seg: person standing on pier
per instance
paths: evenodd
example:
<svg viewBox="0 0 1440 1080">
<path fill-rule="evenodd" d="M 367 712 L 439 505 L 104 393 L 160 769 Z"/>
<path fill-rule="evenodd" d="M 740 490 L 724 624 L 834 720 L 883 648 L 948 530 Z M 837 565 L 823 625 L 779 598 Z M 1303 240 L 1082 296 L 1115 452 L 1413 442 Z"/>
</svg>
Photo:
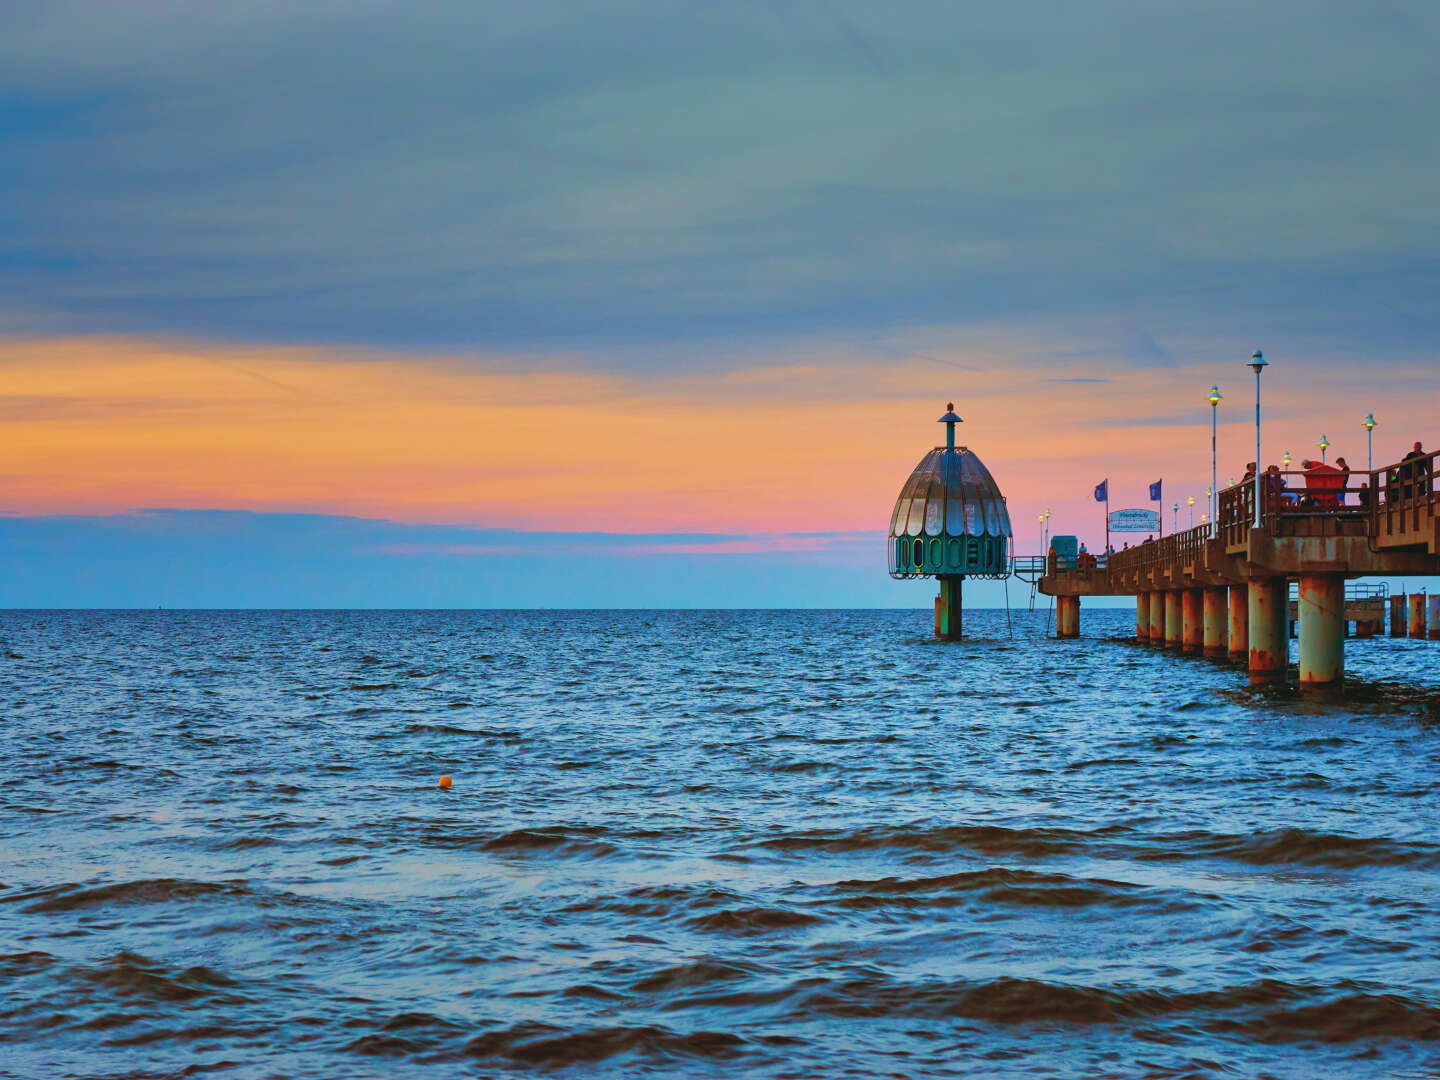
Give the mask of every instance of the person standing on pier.
<svg viewBox="0 0 1440 1080">
<path fill-rule="evenodd" d="M 1351 468 L 1348 464 L 1343 456 L 1339 456 L 1336 460 L 1335 467 L 1339 470 L 1342 475 L 1341 486 L 1337 494 L 1337 505 L 1344 506 L 1346 501 L 1346 491 L 1350 480 Z"/>
</svg>

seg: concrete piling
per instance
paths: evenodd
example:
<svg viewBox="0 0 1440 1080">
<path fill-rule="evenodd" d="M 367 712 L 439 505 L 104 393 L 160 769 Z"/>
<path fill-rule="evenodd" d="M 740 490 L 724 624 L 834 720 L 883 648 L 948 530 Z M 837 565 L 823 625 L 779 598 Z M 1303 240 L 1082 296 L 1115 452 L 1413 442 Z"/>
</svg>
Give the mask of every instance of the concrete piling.
<svg viewBox="0 0 1440 1080">
<path fill-rule="evenodd" d="M 1224 587 L 1208 587 L 1203 590 L 1203 654 L 1211 658 L 1225 657 L 1227 649 L 1227 613 L 1226 609 L 1227 591 Z"/>
<path fill-rule="evenodd" d="M 1342 684 L 1344 675 L 1344 633 L 1346 624 L 1344 586 L 1344 577 L 1334 574 L 1301 575 L 1298 582 L 1299 646 L 1299 676 L 1302 689 L 1329 689 Z"/>
<path fill-rule="evenodd" d="M 1228 626 L 1227 643 L 1229 659 L 1236 662 L 1248 662 L 1248 585 L 1235 585 L 1228 588 Z"/>
<path fill-rule="evenodd" d="M 1181 591 L 1172 589 L 1164 593 L 1165 614 L 1164 631 L 1164 644 L 1166 648 L 1178 649 L 1183 647 L 1183 615 Z"/>
<path fill-rule="evenodd" d="M 1070 639 L 1079 637 L 1080 598 L 1076 596 L 1061 596 L 1056 598 L 1056 637 L 1063 639 Z"/>
<path fill-rule="evenodd" d="M 1198 589 L 1187 589 L 1182 591 L 1182 648 L 1187 653 L 1200 653 L 1203 647 L 1203 592 Z"/>
<path fill-rule="evenodd" d="M 1149 640 L 1152 645 L 1159 647 L 1164 645 L 1165 610 L 1164 593 L 1158 590 L 1149 593 Z"/>
<path fill-rule="evenodd" d="M 1287 578 L 1252 579 L 1248 587 L 1248 625 L 1249 640 L 1248 663 L 1249 679 L 1252 686 L 1284 682 L 1288 671 L 1288 591 Z"/>
<path fill-rule="evenodd" d="M 1422 593 L 1408 594 L 1409 619 L 1408 624 L 1408 636 L 1413 639 L 1424 639 L 1426 635 L 1426 613 L 1425 604 L 1426 596 Z"/>
<path fill-rule="evenodd" d="M 1392 638 L 1398 638 L 1406 636 L 1406 601 L 1404 593 L 1389 596 L 1390 628 L 1389 633 Z"/>
<path fill-rule="evenodd" d="M 1136 636 L 1138 641 L 1149 641 L 1149 594 L 1145 592 L 1138 592 L 1136 596 Z"/>
</svg>

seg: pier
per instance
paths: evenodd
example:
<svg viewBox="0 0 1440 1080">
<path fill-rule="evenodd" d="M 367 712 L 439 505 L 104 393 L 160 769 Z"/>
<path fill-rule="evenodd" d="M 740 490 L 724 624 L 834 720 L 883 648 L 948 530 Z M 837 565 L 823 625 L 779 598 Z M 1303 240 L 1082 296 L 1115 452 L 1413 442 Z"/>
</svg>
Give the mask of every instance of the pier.
<svg viewBox="0 0 1440 1080">
<path fill-rule="evenodd" d="M 1038 583 L 1039 591 L 1055 598 L 1057 638 L 1078 637 L 1082 597 L 1133 595 L 1136 599 L 1136 638 L 1152 646 L 1246 663 L 1252 685 L 1287 681 L 1292 618 L 1298 625 L 1299 682 L 1304 689 L 1337 689 L 1343 684 L 1345 639 L 1351 622 L 1358 637 L 1381 634 L 1388 602 L 1392 636 L 1403 625 L 1405 636 L 1440 638 L 1440 595 L 1388 596 L 1380 590 L 1347 590 L 1347 583 L 1361 577 L 1440 577 L 1440 501 L 1434 486 L 1436 452 L 1380 468 L 1350 473 L 1344 486 L 1318 485 L 1314 471 L 1264 472 L 1258 489 L 1253 479 L 1218 492 L 1216 521 L 1081 562 L 1049 553 Z M 1292 608 L 1291 582 L 1297 594 Z"/>
</svg>

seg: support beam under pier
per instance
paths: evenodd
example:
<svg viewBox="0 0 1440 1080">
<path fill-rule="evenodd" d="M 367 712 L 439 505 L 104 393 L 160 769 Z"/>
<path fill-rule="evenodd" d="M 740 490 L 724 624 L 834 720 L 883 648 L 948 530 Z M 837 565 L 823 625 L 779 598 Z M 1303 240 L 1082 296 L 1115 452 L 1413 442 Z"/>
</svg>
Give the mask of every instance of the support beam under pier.
<svg viewBox="0 0 1440 1080">
<path fill-rule="evenodd" d="M 1299 645 L 1299 674 L 1301 687 L 1307 689 L 1328 689 L 1341 687 L 1344 677 L 1344 642 L 1346 622 L 1344 578 L 1335 574 L 1301 575 L 1298 583 Z"/>
<path fill-rule="evenodd" d="M 1151 644 L 1157 647 L 1162 647 L 1164 643 L 1165 617 L 1165 606 L 1164 593 L 1157 590 L 1149 593 L 1149 639 Z"/>
<path fill-rule="evenodd" d="M 1164 593 L 1164 647 L 1178 649 L 1183 648 L 1183 620 L 1181 591 L 1172 589 Z"/>
<path fill-rule="evenodd" d="M 1248 587 L 1244 585 L 1235 585 L 1228 588 L 1228 602 L 1229 612 L 1227 641 L 1229 658 L 1233 661 L 1244 663 L 1248 661 Z"/>
<path fill-rule="evenodd" d="M 1255 579 L 1248 584 L 1249 679 L 1252 686 L 1285 682 L 1288 670 L 1288 589 L 1286 577 Z"/>
<path fill-rule="evenodd" d="M 1136 638 L 1142 642 L 1149 640 L 1149 592 L 1137 592 L 1136 601 Z"/>
<path fill-rule="evenodd" d="M 1182 646 L 1185 653 L 1199 653 L 1203 646 L 1203 590 L 1191 588 L 1182 591 Z"/>
<path fill-rule="evenodd" d="M 1225 657 L 1227 649 L 1227 590 L 1223 587 L 1208 587 L 1203 590 L 1203 650 L 1205 656 L 1214 658 Z"/>
<path fill-rule="evenodd" d="M 1057 596 L 1056 601 L 1056 637 L 1063 639 L 1072 639 L 1079 637 L 1080 603 L 1080 596 Z"/>
</svg>

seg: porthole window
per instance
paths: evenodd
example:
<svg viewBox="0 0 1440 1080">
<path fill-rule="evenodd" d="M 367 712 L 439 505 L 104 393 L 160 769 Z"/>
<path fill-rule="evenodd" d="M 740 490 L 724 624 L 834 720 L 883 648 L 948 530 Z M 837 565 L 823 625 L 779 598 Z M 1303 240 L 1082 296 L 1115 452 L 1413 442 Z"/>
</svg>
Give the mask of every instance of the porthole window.
<svg viewBox="0 0 1440 1080">
<path fill-rule="evenodd" d="M 942 561 L 942 543 L 937 539 L 932 539 L 929 544 L 929 557 L 931 565 L 938 568 Z"/>
<path fill-rule="evenodd" d="M 922 568 L 924 563 L 924 541 L 918 538 L 913 541 L 912 556 L 916 569 Z"/>
<path fill-rule="evenodd" d="M 952 568 L 957 568 L 962 564 L 961 545 L 958 540 L 952 539 L 948 543 L 947 547 L 948 557 L 948 562 Z"/>
<path fill-rule="evenodd" d="M 897 570 L 905 568 L 905 563 L 906 545 L 904 540 L 897 538 L 895 542 L 895 566 Z"/>
</svg>

